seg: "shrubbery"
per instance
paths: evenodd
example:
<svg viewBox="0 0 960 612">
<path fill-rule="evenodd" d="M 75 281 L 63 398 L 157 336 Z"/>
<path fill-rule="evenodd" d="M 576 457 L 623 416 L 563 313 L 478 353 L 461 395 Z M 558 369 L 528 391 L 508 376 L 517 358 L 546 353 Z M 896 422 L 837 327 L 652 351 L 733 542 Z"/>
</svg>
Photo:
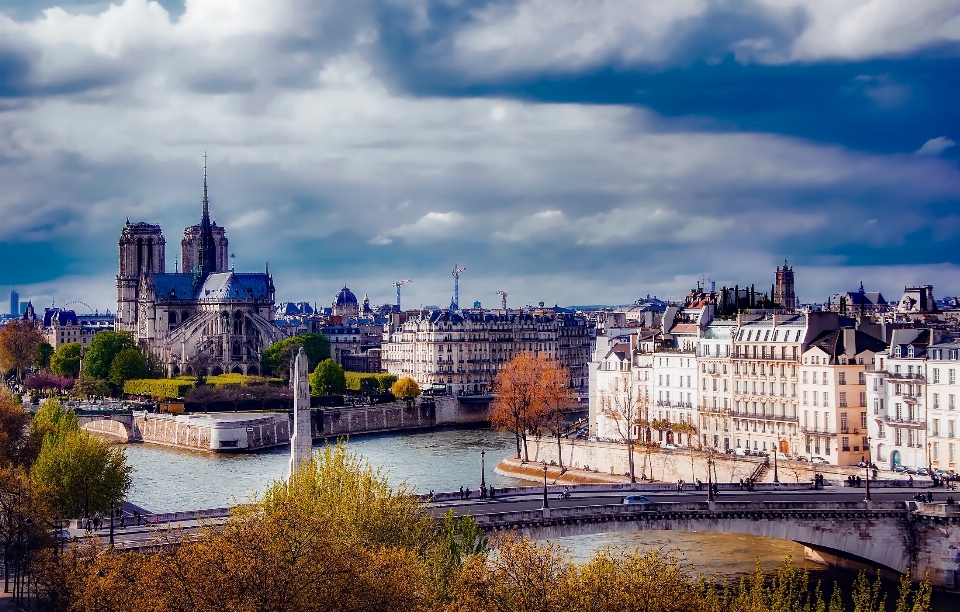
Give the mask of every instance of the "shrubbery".
<svg viewBox="0 0 960 612">
<path fill-rule="evenodd" d="M 346 388 L 351 391 L 365 392 L 370 393 L 386 393 L 390 392 L 393 384 L 399 379 L 394 374 L 345 372 L 346 382 Z"/>
<path fill-rule="evenodd" d="M 153 398 L 164 399 L 169 399 L 182 398 L 188 391 L 194 387 L 194 381 L 178 379 L 134 379 L 125 382 L 123 388 L 124 394 L 133 395 L 148 396 Z"/>
</svg>

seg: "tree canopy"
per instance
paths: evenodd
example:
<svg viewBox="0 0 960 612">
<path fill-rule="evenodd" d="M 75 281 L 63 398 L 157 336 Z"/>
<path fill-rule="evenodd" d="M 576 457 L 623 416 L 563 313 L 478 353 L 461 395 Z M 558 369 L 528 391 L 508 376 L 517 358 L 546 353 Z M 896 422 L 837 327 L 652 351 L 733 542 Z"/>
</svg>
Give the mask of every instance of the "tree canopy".
<svg viewBox="0 0 960 612">
<path fill-rule="evenodd" d="M 35 364 L 40 344 L 45 342 L 45 337 L 42 333 L 32 322 L 21 319 L 14 319 L 6 324 L 4 328 L 0 330 L 0 367 L 5 371 L 14 371 L 18 381 L 23 381 L 23 372 Z"/>
<path fill-rule="evenodd" d="M 122 389 L 125 381 L 133 379 L 140 379 L 148 377 L 148 368 L 139 350 L 135 348 L 128 348 L 119 352 L 113 360 L 109 372 L 109 381 L 113 384 Z"/>
<path fill-rule="evenodd" d="M 288 381 L 291 356 L 296 354 L 299 348 L 303 347 L 308 359 L 308 369 L 313 371 L 319 363 L 330 357 L 330 343 L 326 335 L 313 333 L 304 333 L 276 342 L 263 352 L 263 363 L 275 375 Z"/>
<path fill-rule="evenodd" d="M 54 354 L 53 346 L 47 342 L 41 342 L 37 349 L 36 362 L 36 366 L 40 368 L 49 368 L 52 355 Z"/>
<path fill-rule="evenodd" d="M 421 394 L 421 391 L 418 385 L 414 379 L 410 377 L 404 377 L 393 384 L 391 391 L 396 398 L 406 400 L 408 403 Z"/>
<path fill-rule="evenodd" d="M 73 378 L 78 378 L 80 371 L 80 363 L 81 345 L 76 342 L 69 342 L 61 345 L 50 359 L 50 367 L 54 374 L 61 376 L 67 376 Z"/>
<path fill-rule="evenodd" d="M 331 359 L 327 358 L 319 363 L 310 375 L 309 379 L 312 395 L 325 395 L 337 393 L 342 393 L 346 391 L 346 377 L 343 368 Z"/>
<path fill-rule="evenodd" d="M 48 400 L 36 415 L 32 429 L 43 436 L 39 454 L 31 470 L 31 477 L 46 492 L 57 515 L 63 517 L 77 517 L 88 511 L 105 513 L 122 500 L 131 485 L 131 467 L 127 465 L 123 448 L 94 437 L 81 430 L 75 412 L 64 410 L 55 400 Z"/>
<path fill-rule="evenodd" d="M 550 411 L 563 409 L 567 391 L 563 382 L 568 376 L 557 361 L 542 354 L 538 355 L 525 351 L 512 359 L 498 372 L 494 385 L 494 392 L 496 396 L 491 413 L 491 423 L 495 428 L 513 433 L 516 439 L 517 456 L 529 460 L 527 446 L 527 433 L 538 430 Z"/>
<path fill-rule="evenodd" d="M 97 333 L 92 340 L 90 345 L 86 352 L 83 365 L 84 375 L 94 379 L 105 380 L 110 379 L 111 367 L 115 358 L 123 351 L 127 349 L 136 349 L 137 347 L 133 337 L 129 332 L 104 330 Z"/>
</svg>

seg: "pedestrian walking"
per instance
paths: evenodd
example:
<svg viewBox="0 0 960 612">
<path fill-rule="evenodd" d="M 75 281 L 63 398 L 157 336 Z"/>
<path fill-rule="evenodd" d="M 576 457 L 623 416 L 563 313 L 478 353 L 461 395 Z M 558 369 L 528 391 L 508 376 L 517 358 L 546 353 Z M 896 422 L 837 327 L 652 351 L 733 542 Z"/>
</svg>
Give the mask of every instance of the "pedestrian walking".
<svg viewBox="0 0 960 612">
<path fill-rule="evenodd" d="M 464 498 L 464 491 L 462 485 L 459 490 L 459 496 L 460 500 L 463 500 Z"/>
<path fill-rule="evenodd" d="M 489 498 L 492 500 L 496 499 L 495 498 L 494 490 L 494 486 L 490 484 L 489 489 Z"/>
</svg>

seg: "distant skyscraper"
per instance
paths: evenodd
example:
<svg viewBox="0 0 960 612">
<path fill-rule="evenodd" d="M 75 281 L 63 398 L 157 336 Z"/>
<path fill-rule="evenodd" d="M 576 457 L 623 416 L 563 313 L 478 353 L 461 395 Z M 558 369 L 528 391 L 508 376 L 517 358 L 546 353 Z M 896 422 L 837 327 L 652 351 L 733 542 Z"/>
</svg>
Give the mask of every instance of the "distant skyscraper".
<svg viewBox="0 0 960 612">
<path fill-rule="evenodd" d="M 19 295 L 16 290 L 12 290 L 10 294 L 10 315 L 14 317 L 19 316 L 20 312 L 19 299 Z"/>
</svg>

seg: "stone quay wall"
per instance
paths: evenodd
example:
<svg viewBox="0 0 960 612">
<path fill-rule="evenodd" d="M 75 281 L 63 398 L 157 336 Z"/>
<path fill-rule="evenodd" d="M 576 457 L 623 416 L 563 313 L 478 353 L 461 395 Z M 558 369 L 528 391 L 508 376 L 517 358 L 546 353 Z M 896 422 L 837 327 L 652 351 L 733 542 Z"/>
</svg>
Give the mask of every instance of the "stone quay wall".
<svg viewBox="0 0 960 612">
<path fill-rule="evenodd" d="M 441 396 L 409 406 L 402 402 L 364 406 L 328 408 L 312 411 L 312 434 L 314 438 L 333 438 L 351 435 L 425 429 L 438 426 L 483 424 L 489 420 L 489 403 L 460 402 L 456 396 Z"/>
<path fill-rule="evenodd" d="M 99 419 L 95 420 L 89 420 L 81 425 L 81 428 L 89 432 L 110 438 L 117 441 L 124 443 L 130 442 L 130 429 L 127 423 L 118 419 Z"/>
<path fill-rule="evenodd" d="M 222 413 L 205 415 L 168 415 L 140 414 L 135 417 L 131 438 L 150 443 L 192 450 L 220 452 L 252 451 L 288 443 L 290 439 L 290 416 L 282 413 Z"/>
</svg>

